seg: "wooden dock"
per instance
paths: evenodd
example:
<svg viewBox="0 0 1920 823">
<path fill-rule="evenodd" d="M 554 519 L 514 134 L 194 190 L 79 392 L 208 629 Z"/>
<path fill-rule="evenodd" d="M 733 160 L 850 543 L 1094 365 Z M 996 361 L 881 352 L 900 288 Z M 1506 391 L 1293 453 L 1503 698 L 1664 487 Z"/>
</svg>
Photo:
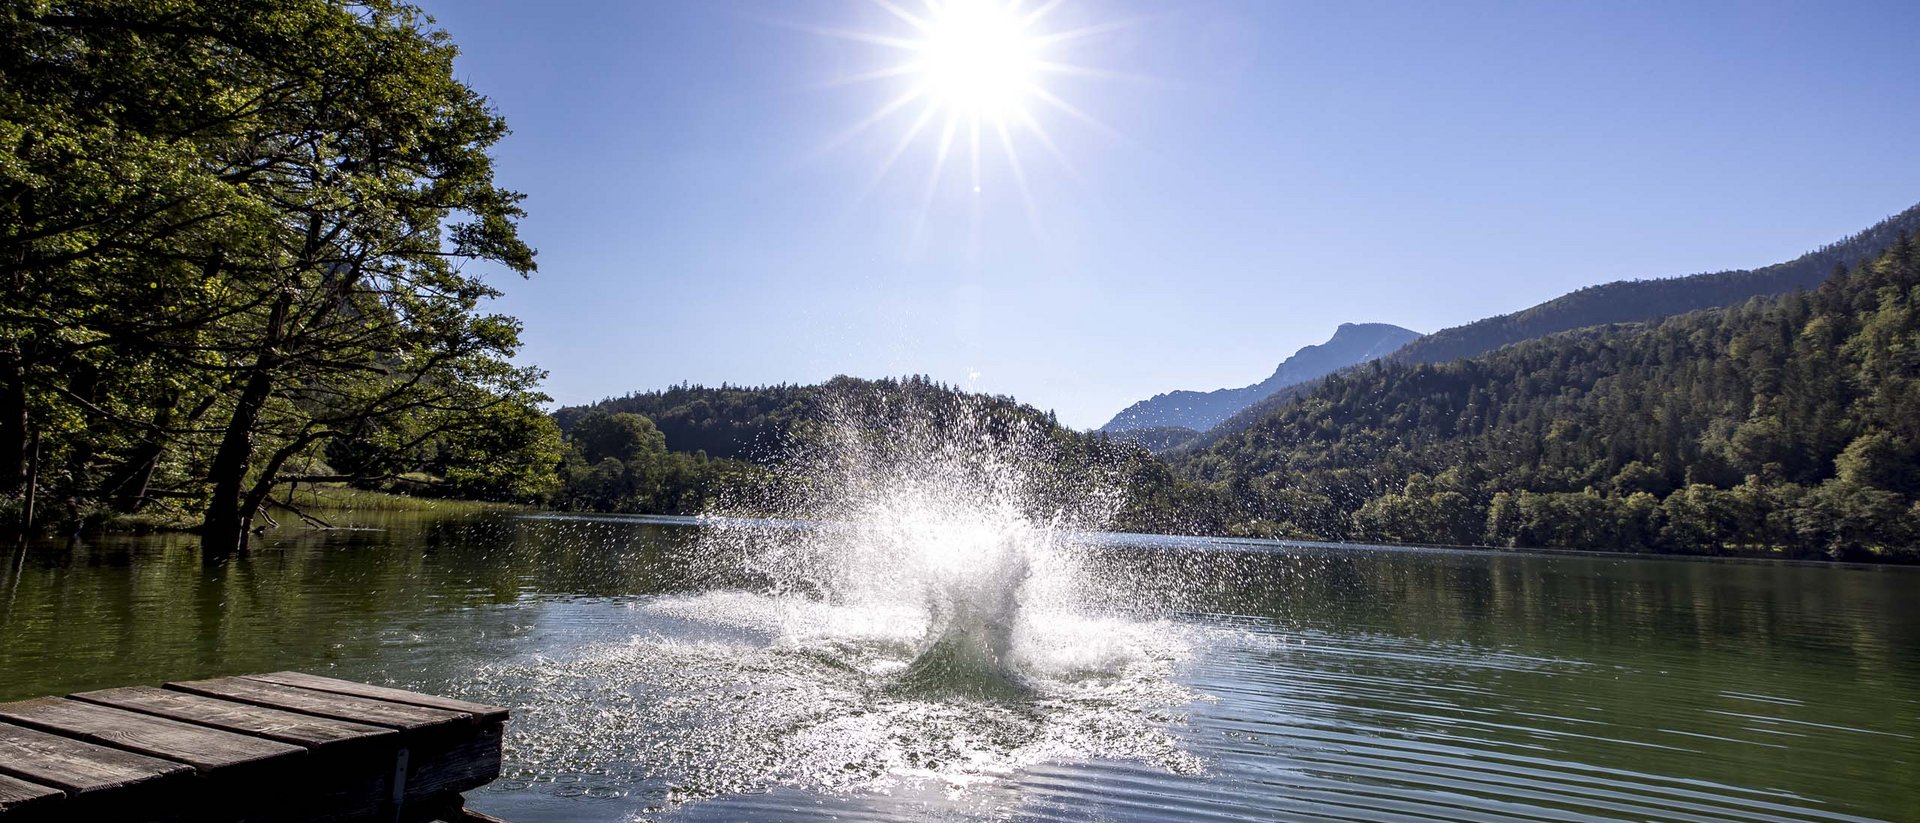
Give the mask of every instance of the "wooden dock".
<svg viewBox="0 0 1920 823">
<path fill-rule="evenodd" d="M 464 809 L 460 794 L 487 784 L 499 775 L 507 709 L 295 672 L 276 673 L 103 690 L 0 704 L 0 823 L 79 821 L 90 823 L 244 823 L 272 821 L 369 821 L 415 823 L 489 820 Z"/>
</svg>

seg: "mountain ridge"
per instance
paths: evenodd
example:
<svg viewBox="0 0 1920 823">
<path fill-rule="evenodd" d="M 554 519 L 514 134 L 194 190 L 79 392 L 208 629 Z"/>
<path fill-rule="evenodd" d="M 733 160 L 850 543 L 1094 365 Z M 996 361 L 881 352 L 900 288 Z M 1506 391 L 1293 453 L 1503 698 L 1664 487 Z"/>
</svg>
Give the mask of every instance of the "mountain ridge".
<svg viewBox="0 0 1920 823">
<path fill-rule="evenodd" d="M 1920 337 L 1920 244 L 1904 236 L 1876 259 L 1834 273 L 1816 287 L 1651 321 L 1588 326 L 1441 363 L 1386 360 L 1330 376 L 1249 427 L 1172 461 L 1180 477 L 1231 493 L 1241 534 L 1319 539 L 1686 553 L 1741 553 L 1849 560 L 1920 561 L 1920 374 L 1911 345 Z"/>
<path fill-rule="evenodd" d="M 1270 377 L 1248 386 L 1207 391 L 1179 390 L 1162 393 L 1124 408 L 1097 431 L 1117 434 L 1144 429 L 1185 428 L 1200 432 L 1211 428 L 1240 410 L 1286 388 L 1322 377 L 1339 369 L 1387 356 L 1420 336 L 1417 332 L 1387 323 L 1341 323 L 1327 342 L 1304 346 L 1279 364 Z"/>
<path fill-rule="evenodd" d="M 1485 354 L 1507 346 L 1564 332 L 1611 324 L 1650 322 L 1703 310 L 1732 306 L 1756 297 L 1776 296 L 1815 288 L 1833 275 L 1836 268 L 1849 268 L 1876 258 L 1895 245 L 1902 234 L 1920 233 L 1920 204 L 1916 204 L 1863 230 L 1784 262 L 1752 269 L 1728 270 L 1670 277 L 1622 280 L 1585 287 L 1521 310 L 1438 331 L 1412 341 L 1380 360 L 1389 363 L 1442 363 Z M 1202 450 L 1308 393 L 1317 384 L 1311 381 L 1280 390 L 1247 406 L 1213 427 L 1170 448 L 1174 451 Z"/>
</svg>

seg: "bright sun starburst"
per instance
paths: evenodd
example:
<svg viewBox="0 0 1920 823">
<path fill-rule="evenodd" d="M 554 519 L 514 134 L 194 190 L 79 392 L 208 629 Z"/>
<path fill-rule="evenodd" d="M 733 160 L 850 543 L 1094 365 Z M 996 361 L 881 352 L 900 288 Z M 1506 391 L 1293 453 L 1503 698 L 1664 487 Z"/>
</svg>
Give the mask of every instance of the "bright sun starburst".
<svg viewBox="0 0 1920 823">
<path fill-rule="evenodd" d="M 971 118 L 977 117 L 1000 121 L 1025 112 L 1029 97 L 1038 89 L 1037 76 L 1041 67 L 1039 39 L 1029 32 L 1032 20 L 1018 12 L 1017 7 L 987 0 L 952 0 L 933 8 L 930 18 L 908 17 L 921 28 L 922 35 L 915 43 L 916 58 L 907 64 L 908 71 L 920 78 L 919 92 L 956 116 Z"/>
<path fill-rule="evenodd" d="M 936 147 L 925 199 L 930 204 L 953 154 L 964 152 L 969 163 L 971 190 L 981 192 L 983 144 L 995 143 L 1033 218 L 1034 205 L 1016 143 L 1035 142 L 1068 169 L 1066 158 L 1042 124 L 1043 112 L 1063 113 L 1108 133 L 1112 131 L 1047 88 L 1049 79 L 1064 74 L 1102 76 L 1101 72 L 1070 64 L 1055 53 L 1067 42 L 1116 27 L 1112 25 L 1062 29 L 1048 25 L 1063 0 L 1040 0 L 1030 6 L 1019 0 L 926 0 L 910 8 L 892 0 L 870 0 L 906 27 L 894 34 L 816 30 L 840 38 L 887 47 L 904 56 L 876 70 L 845 78 L 841 82 L 885 81 L 899 85 L 899 92 L 833 142 L 838 144 L 887 122 L 906 123 L 892 150 L 884 156 L 875 177 L 876 184 L 914 144 L 928 140 Z"/>
</svg>

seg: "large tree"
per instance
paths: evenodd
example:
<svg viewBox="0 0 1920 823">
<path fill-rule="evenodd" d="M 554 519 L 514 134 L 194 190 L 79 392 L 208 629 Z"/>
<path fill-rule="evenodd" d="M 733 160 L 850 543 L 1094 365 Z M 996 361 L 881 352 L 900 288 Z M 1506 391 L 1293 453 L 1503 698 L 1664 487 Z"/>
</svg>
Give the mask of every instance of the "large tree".
<svg viewBox="0 0 1920 823">
<path fill-rule="evenodd" d="M 13 285 L 1 321 L 0 485 L 19 487 L 32 431 L 59 435 L 53 459 L 70 494 L 92 493 L 127 508 L 154 494 L 186 495 L 203 502 L 203 542 L 214 551 L 244 547 L 254 519 L 287 479 L 365 480 L 410 469 L 409 460 L 469 455 L 481 473 L 498 458 L 460 442 L 499 437 L 502 424 L 527 431 L 513 441 L 528 462 L 557 461 L 557 443 L 545 418 L 523 413 L 539 400 L 536 371 L 509 362 L 518 345 L 518 322 L 482 311 L 497 290 L 462 264 L 529 274 L 535 255 L 517 236 L 520 196 L 495 185 L 489 149 L 507 130 L 483 98 L 453 77 L 453 44 L 413 7 L 383 0 L 6 1 L 0 31 L 0 265 Z M 178 482 L 167 490 L 148 489 L 162 464 Z M 345 470 L 326 464 L 329 446 L 355 457 Z"/>
</svg>

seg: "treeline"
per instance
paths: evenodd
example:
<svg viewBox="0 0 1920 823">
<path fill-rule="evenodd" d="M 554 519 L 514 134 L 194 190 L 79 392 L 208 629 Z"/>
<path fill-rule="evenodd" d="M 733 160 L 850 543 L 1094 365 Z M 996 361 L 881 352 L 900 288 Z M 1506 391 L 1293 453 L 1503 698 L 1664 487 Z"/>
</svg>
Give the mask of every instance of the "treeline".
<svg viewBox="0 0 1920 823">
<path fill-rule="evenodd" d="M 632 412 L 607 412 L 596 409 L 572 416 L 565 458 L 559 468 L 559 486 L 549 503 L 562 511 L 697 515 L 729 493 L 744 489 L 764 479 L 764 470 L 752 462 L 708 456 L 705 452 L 671 451 L 664 436 L 649 418 Z"/>
<path fill-rule="evenodd" d="M 822 414 L 822 386 L 783 384 L 755 387 L 726 385 L 712 387 L 684 384 L 660 391 L 638 392 L 588 405 L 560 409 L 553 414 L 563 430 L 573 431 L 581 418 L 594 413 L 630 413 L 647 417 L 666 439 L 671 449 L 682 452 L 703 452 L 714 457 L 736 459 L 770 456 L 779 450 L 796 424 Z M 839 385 L 847 385 L 851 378 L 838 378 Z"/>
<path fill-rule="evenodd" d="M 1584 288 L 1521 311 L 1485 319 L 1420 337 L 1387 356 L 1388 361 L 1402 363 L 1438 363 L 1479 356 L 1512 344 L 1569 331 L 1611 324 L 1649 322 L 1694 311 L 1736 305 L 1755 297 L 1774 296 L 1814 288 L 1837 268 L 1848 268 L 1881 257 L 1902 235 L 1920 231 L 1920 204 L 1848 237 L 1782 263 L 1751 270 L 1737 270 L 1668 278 L 1620 281 Z M 1172 447 L 1175 452 L 1198 452 L 1311 393 L 1316 383 L 1300 383 L 1280 390 L 1238 412 L 1220 424 Z"/>
<path fill-rule="evenodd" d="M 1310 393 L 1178 465 L 1182 475 L 1222 490 L 1240 510 L 1240 533 L 1404 542 L 1698 553 L 1763 552 L 1800 557 L 1920 559 L 1920 296 L 1920 269 L 1913 240 L 1902 234 L 1882 257 L 1835 273 L 1817 288 L 1642 325 L 1604 326 L 1523 343 L 1476 358 L 1441 364 L 1385 362 L 1331 377 Z"/>
<path fill-rule="evenodd" d="M 1788 261 L 1751 270 L 1737 270 L 1677 277 L 1621 281 L 1583 288 L 1528 309 L 1439 331 L 1416 340 L 1390 355 L 1393 360 L 1411 363 L 1436 363 L 1480 355 L 1513 343 L 1576 329 L 1612 323 L 1645 322 L 1697 310 L 1734 305 L 1756 296 L 1772 296 L 1815 287 L 1837 268 L 1849 268 L 1880 257 L 1900 237 L 1920 230 L 1920 205 L 1916 205 L 1861 232 Z"/>
<path fill-rule="evenodd" d="M 196 520 L 209 551 L 243 548 L 257 520 L 300 515 L 283 490 L 291 482 L 399 483 L 412 492 L 495 499 L 538 499 L 550 492 L 561 453 L 557 429 L 538 407 L 538 371 L 512 365 L 520 324 L 480 308 L 499 292 L 470 268 L 532 273 L 535 253 L 517 235 L 520 196 L 494 185 L 490 149 L 507 128 L 482 97 L 455 79 L 453 45 L 415 9 L 398 2 L 152 3 L 61 0 L 6 4 L 0 18 L 0 273 L 0 495 L 10 526 L 32 519 L 64 528 L 130 512 Z"/>
<path fill-rule="evenodd" d="M 972 393 L 920 376 L 871 380 L 840 376 L 819 385 L 752 387 L 683 385 L 559 410 L 555 415 L 566 435 L 567 456 L 555 505 L 566 510 L 696 515 L 716 502 L 748 500 L 771 478 L 769 468 L 808 449 L 829 448 L 848 426 L 869 428 L 876 443 L 905 432 L 938 430 L 962 425 L 984 433 L 979 448 L 1004 450 L 1033 478 L 1034 506 L 1038 509 L 1078 507 L 1077 497 L 1116 488 L 1126 491 L 1112 526 L 1124 530 L 1172 533 L 1219 533 L 1234 520 L 1226 499 L 1216 491 L 1175 478 L 1166 464 L 1138 445 L 1099 434 L 1078 433 L 1061 426 L 1055 416 L 1005 397 Z M 908 449 L 926 445 L 906 436 L 897 447 Z"/>
</svg>

